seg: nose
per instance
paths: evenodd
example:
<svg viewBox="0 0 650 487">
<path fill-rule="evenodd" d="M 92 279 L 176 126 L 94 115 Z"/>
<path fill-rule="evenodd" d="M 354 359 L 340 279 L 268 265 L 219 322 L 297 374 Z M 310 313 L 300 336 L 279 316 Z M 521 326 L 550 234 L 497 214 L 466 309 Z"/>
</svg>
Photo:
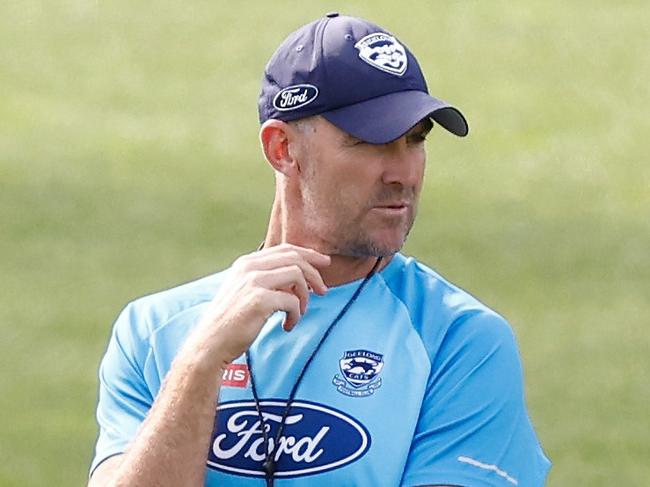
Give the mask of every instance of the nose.
<svg viewBox="0 0 650 487">
<path fill-rule="evenodd" d="M 408 143 L 406 136 L 402 137 L 388 144 L 385 144 L 385 150 L 384 165 L 382 179 L 385 184 L 390 184 L 399 183 L 407 187 L 418 187 L 422 180 L 424 172 L 425 156 L 424 144 L 412 144 Z"/>
</svg>

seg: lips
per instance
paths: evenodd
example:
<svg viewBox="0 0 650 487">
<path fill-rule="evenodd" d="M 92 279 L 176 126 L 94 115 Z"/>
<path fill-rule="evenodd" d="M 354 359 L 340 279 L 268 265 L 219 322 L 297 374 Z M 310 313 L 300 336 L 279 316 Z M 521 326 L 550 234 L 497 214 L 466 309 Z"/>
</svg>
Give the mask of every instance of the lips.
<svg viewBox="0 0 650 487">
<path fill-rule="evenodd" d="M 408 207 L 408 205 L 402 204 L 396 204 L 392 205 L 380 205 L 376 207 L 378 208 L 382 208 L 397 209 L 404 208 Z"/>
<path fill-rule="evenodd" d="M 399 201 L 401 202 L 382 203 L 384 204 L 377 205 L 372 208 L 385 209 L 395 209 L 393 210 L 405 209 L 409 207 L 411 203 L 404 201 Z"/>
<path fill-rule="evenodd" d="M 410 204 L 406 202 L 396 202 L 394 203 L 387 203 L 375 206 L 371 209 L 376 212 L 386 216 L 402 216 L 407 214 L 409 209 Z"/>
</svg>

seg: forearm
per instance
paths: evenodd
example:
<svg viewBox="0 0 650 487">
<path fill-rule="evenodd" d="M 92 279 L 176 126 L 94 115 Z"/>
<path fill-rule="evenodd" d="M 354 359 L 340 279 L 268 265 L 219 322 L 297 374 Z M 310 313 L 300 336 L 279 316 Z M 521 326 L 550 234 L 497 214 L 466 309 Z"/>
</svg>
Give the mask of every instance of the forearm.
<svg viewBox="0 0 650 487">
<path fill-rule="evenodd" d="M 177 355 L 150 410 L 126 453 L 107 459 L 96 468 L 89 482 L 89 487 L 105 487 L 180 486 L 197 487 L 203 484 L 221 381 L 225 368 L 248 349 L 268 317 L 280 309 L 288 314 L 283 325 L 288 332 L 297 323 L 306 308 L 310 288 L 322 295 L 328 290 L 316 266 L 329 266 L 330 258 L 315 251 L 286 244 L 244 256 L 233 264 L 228 281 L 222 284 L 218 293 L 205 309 L 201 319 Z M 121 391 L 126 402 L 132 400 L 128 391 Z M 112 424 L 115 430 L 120 431 L 120 424 Z"/>
<path fill-rule="evenodd" d="M 191 487 L 203 485 L 208 448 L 213 428 L 218 394 L 221 382 L 222 369 L 218 363 L 206 363 L 196 351 L 185 346 L 184 352 L 178 356 L 165 380 L 158 396 L 132 444 L 128 449 L 119 468 L 108 485 L 112 487 L 177 486 L 181 485 Z"/>
</svg>

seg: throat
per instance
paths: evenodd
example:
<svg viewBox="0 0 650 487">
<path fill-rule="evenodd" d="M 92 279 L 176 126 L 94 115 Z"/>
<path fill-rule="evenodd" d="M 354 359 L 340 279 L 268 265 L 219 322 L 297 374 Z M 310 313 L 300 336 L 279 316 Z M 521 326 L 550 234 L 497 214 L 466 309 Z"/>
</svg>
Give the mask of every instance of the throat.
<svg viewBox="0 0 650 487">
<path fill-rule="evenodd" d="M 331 264 L 326 268 L 321 270 L 321 274 L 325 283 L 329 287 L 333 287 L 342 285 L 364 278 L 376 265 L 375 272 L 380 272 L 391 260 L 392 256 L 378 258 L 374 256 L 362 257 L 352 257 L 340 255 L 331 255 Z"/>
<path fill-rule="evenodd" d="M 276 197 L 273 204 L 263 248 L 268 248 L 286 243 L 315 250 L 331 256 L 331 264 L 325 268 L 319 269 L 325 283 L 329 287 L 340 286 L 364 278 L 373 268 L 377 263 L 378 257 L 373 255 L 355 256 L 331 253 L 331 244 L 317 239 L 313 235 L 309 235 L 302 227 L 296 227 L 295 221 L 303 221 L 294 215 L 300 215 L 299 208 L 291 208 L 287 201 L 282 197 L 282 192 L 277 191 Z M 374 272 L 380 272 L 392 259 L 392 255 L 382 256 Z M 293 214 L 294 218 L 289 219 L 289 213 Z"/>
</svg>

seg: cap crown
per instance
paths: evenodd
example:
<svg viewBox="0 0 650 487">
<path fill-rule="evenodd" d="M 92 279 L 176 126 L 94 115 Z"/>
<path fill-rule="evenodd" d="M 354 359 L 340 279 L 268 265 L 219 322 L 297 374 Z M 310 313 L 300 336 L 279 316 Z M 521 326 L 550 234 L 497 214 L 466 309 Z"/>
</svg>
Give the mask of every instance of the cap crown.
<svg viewBox="0 0 650 487">
<path fill-rule="evenodd" d="M 416 59 L 402 43 L 379 26 L 358 18 L 332 14 L 307 24 L 288 36 L 275 52 L 266 67 L 259 99 L 259 113 L 260 123 L 272 118 L 286 121 L 302 118 L 347 106 L 391 93 L 409 90 L 415 90 L 428 93 L 426 82 Z"/>
</svg>

